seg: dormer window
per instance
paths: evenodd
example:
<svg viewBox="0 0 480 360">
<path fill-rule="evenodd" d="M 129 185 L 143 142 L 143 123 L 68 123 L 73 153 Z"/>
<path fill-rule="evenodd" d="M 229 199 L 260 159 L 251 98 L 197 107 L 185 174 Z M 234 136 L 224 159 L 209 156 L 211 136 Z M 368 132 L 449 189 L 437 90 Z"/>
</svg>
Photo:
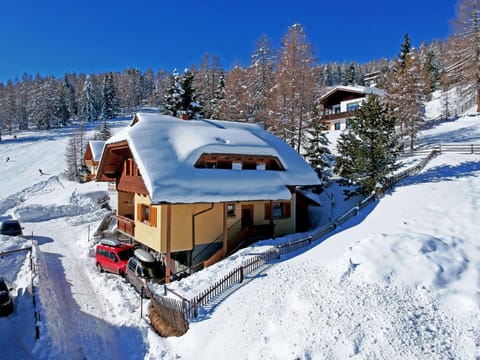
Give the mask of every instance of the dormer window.
<svg viewBox="0 0 480 360">
<path fill-rule="evenodd" d="M 285 170 L 279 159 L 273 156 L 240 155 L 226 154 L 202 154 L 195 164 L 196 168 L 222 169 L 245 170 L 272 171 L 283 171 Z"/>
</svg>

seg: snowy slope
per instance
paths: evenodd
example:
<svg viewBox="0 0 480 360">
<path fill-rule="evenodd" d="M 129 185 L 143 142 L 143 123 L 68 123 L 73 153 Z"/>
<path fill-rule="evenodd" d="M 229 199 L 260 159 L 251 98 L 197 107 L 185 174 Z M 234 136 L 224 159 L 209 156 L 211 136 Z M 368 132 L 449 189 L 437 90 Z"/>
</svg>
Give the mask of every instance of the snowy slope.
<svg viewBox="0 0 480 360">
<path fill-rule="evenodd" d="M 187 334 L 179 338 L 160 339 L 140 316 L 140 298 L 131 287 L 115 275 L 97 273 L 89 253 L 94 243 L 88 239 L 105 212 L 96 205 L 96 198 L 106 192 L 105 184 L 80 184 L 67 181 L 61 176 L 64 166 L 63 155 L 69 132 L 65 130 L 51 133 L 30 135 L 31 140 L 0 142 L 0 155 L 11 158 L 0 180 L 0 220 L 12 216 L 21 218 L 28 239 L 0 237 L 0 251 L 31 244 L 31 233 L 38 245 L 36 282 L 38 286 L 37 309 L 40 313 L 40 340 L 35 343 L 32 297 L 28 290 L 31 280 L 27 256 L 22 254 L 0 258 L 0 274 L 14 281 L 17 296 L 15 314 L 0 320 L 0 345 L 6 358 L 171 359 L 321 359 L 370 358 L 395 359 L 475 359 L 480 357 L 480 247 L 478 242 L 480 206 L 480 156 L 443 154 L 434 159 L 422 173 L 404 180 L 381 200 L 370 206 L 323 241 L 281 260 L 246 282 L 232 293 L 223 295 L 202 310 L 199 318 L 191 323 Z M 467 116 L 454 121 L 440 123 L 425 131 L 422 140 L 426 145 L 441 142 L 479 143 L 480 116 Z M 216 269 L 236 260 L 236 256 L 224 263 L 183 280 L 182 291 L 193 293 L 214 278 Z M 332 209 L 337 212 L 343 205 L 337 200 Z M 51 175 L 40 176 L 37 168 L 42 168 Z"/>
</svg>

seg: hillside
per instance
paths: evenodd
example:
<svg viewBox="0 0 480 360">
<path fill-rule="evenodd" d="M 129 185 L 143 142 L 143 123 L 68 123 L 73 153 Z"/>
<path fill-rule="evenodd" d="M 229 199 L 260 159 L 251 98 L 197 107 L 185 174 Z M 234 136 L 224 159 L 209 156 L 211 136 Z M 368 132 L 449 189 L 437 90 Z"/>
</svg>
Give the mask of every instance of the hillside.
<svg viewBox="0 0 480 360">
<path fill-rule="evenodd" d="M 32 298 L 28 288 L 31 282 L 27 254 L 0 259 L 0 272 L 13 280 L 17 295 L 16 310 L 13 315 L 0 319 L 0 344 L 7 358 L 28 358 L 205 359 L 215 358 L 248 359 L 376 358 L 429 359 L 455 358 L 474 359 L 480 357 L 480 275 L 480 250 L 476 236 L 479 232 L 480 155 L 440 154 L 419 174 L 404 180 L 383 198 L 337 229 L 335 233 L 310 247 L 282 259 L 245 283 L 234 292 L 220 297 L 202 310 L 199 318 L 191 324 L 187 334 L 179 338 L 159 338 L 140 316 L 140 300 L 132 287 L 114 275 L 97 273 L 89 253 L 94 244 L 89 238 L 105 212 L 97 207 L 96 198 L 107 191 L 105 184 L 82 184 L 66 181 L 61 174 L 65 167 L 63 153 L 70 131 L 54 130 L 44 134 L 24 134 L 15 140 L 7 137 L 0 144 L 2 156 L 11 158 L 4 165 L 4 174 L 0 179 L 0 220 L 13 216 L 19 218 L 25 226 L 26 240 L 0 236 L 0 251 L 31 244 L 31 234 L 37 245 L 37 310 L 39 314 L 40 339 L 35 343 Z M 480 115 L 474 114 L 434 125 L 422 133 L 420 142 L 426 145 L 448 142 L 474 143 L 480 138 Z M 180 288 L 193 292 L 205 285 L 220 267 L 236 260 L 235 255 L 222 265 L 213 267 L 182 280 Z M 50 175 L 41 176 L 37 169 L 42 169 Z M 334 207 L 341 208 L 340 194 Z M 119 120 L 117 128 L 127 123 Z"/>
</svg>

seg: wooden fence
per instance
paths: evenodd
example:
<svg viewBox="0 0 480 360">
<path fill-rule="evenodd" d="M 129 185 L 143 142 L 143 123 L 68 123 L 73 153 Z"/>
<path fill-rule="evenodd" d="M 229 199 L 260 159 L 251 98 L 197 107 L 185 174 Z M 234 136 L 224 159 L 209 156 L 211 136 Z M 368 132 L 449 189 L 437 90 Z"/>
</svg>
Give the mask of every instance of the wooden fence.
<svg viewBox="0 0 480 360">
<path fill-rule="evenodd" d="M 154 307 L 171 326 L 184 333 L 188 330 L 190 320 L 198 316 L 199 307 L 203 306 L 226 290 L 237 284 L 242 283 L 246 275 L 269 264 L 284 255 L 301 249 L 326 235 L 350 219 L 358 215 L 359 211 L 363 209 L 377 199 L 374 193 L 361 200 L 358 205 L 351 208 L 332 221 L 299 238 L 283 244 L 277 245 L 244 261 L 241 265 L 231 271 L 192 299 L 189 300 L 169 289 L 164 284 L 165 295 L 169 292 L 175 295 L 178 299 L 153 295 L 152 302 Z M 395 183 L 422 170 L 433 157 L 442 152 L 454 152 L 464 154 L 480 153 L 480 145 L 453 145 L 443 144 L 429 149 L 420 150 L 427 155 L 417 164 L 388 178 L 384 185 L 384 191 L 392 188 Z"/>
</svg>

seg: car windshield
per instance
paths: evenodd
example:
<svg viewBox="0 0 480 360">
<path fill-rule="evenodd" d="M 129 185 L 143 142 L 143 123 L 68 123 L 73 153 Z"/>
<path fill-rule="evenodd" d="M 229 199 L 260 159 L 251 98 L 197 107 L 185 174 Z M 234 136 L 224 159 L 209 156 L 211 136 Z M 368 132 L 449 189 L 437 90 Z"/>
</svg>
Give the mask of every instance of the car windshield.
<svg viewBox="0 0 480 360">
<path fill-rule="evenodd" d="M 127 250 L 119 251 L 118 253 L 118 257 L 121 259 L 119 260 L 125 261 L 129 259 L 129 258 L 133 256 L 133 249 L 125 249 Z"/>
<path fill-rule="evenodd" d="M 150 278 L 163 279 L 165 275 L 164 269 L 163 268 L 160 262 L 155 262 L 149 263 L 145 262 L 143 263 L 144 273 L 145 277 Z"/>
</svg>

